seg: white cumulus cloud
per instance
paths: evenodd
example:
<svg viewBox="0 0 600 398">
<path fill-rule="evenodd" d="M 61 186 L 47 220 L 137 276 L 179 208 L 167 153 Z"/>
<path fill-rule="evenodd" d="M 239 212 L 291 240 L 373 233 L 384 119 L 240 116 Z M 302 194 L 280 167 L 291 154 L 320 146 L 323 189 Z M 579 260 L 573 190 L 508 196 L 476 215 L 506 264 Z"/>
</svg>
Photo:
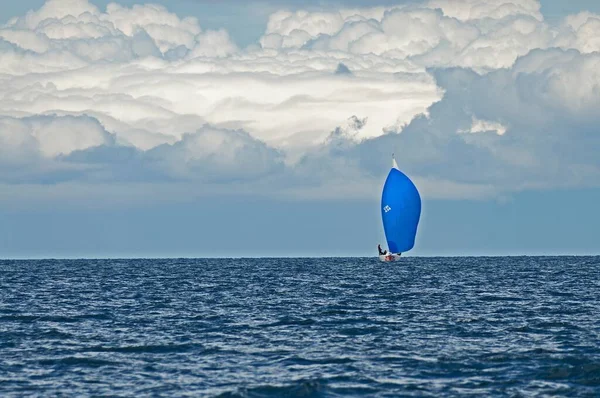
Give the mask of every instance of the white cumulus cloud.
<svg viewBox="0 0 600 398">
<path fill-rule="evenodd" d="M 600 87 L 600 16 L 587 12 L 569 16 L 554 26 L 544 20 L 538 0 L 433 0 L 386 7 L 342 9 L 335 11 L 278 11 L 272 14 L 258 43 L 242 50 L 225 30 L 204 30 L 196 18 L 179 16 L 156 4 L 139 4 L 129 7 L 113 3 L 102 10 L 86 0 L 49 0 L 41 7 L 0 26 L 0 179 L 4 182 L 39 181 L 192 181 L 213 186 L 232 181 L 249 189 L 260 181 L 273 193 L 287 192 L 295 197 L 369 195 L 387 170 L 391 151 L 431 197 L 487 197 L 517 189 L 599 184 L 596 129 Z"/>
</svg>

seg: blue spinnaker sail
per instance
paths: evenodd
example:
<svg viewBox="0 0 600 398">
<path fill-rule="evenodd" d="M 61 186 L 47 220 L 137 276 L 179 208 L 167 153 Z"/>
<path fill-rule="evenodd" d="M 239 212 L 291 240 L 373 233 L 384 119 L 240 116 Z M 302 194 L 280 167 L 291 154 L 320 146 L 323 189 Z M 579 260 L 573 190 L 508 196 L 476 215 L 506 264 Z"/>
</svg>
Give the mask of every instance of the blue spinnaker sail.
<svg viewBox="0 0 600 398">
<path fill-rule="evenodd" d="M 400 253 L 405 252 L 413 248 L 414 244 L 421 211 L 421 199 L 418 190 L 410 179 L 398 169 L 394 160 L 394 167 L 390 170 L 383 189 L 381 201 L 381 206 L 383 225 L 390 253 Z"/>
</svg>

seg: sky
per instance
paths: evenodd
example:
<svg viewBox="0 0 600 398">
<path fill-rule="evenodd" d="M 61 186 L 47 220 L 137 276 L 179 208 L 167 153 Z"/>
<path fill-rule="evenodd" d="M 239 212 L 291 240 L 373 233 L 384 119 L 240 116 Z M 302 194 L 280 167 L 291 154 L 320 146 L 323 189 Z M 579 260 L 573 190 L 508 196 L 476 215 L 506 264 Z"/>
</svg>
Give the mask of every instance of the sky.
<svg viewBox="0 0 600 398">
<path fill-rule="evenodd" d="M 242 1 L 145 0 L 24 0 L 0 5 L 0 136 L 0 258 L 99 257 L 373 256 L 384 239 L 379 206 L 381 191 L 394 152 L 400 168 L 413 179 L 423 198 L 423 211 L 413 255 L 489 255 L 598 254 L 600 179 L 600 113 L 600 3 L 589 1 L 482 0 L 368 1 Z"/>
</svg>

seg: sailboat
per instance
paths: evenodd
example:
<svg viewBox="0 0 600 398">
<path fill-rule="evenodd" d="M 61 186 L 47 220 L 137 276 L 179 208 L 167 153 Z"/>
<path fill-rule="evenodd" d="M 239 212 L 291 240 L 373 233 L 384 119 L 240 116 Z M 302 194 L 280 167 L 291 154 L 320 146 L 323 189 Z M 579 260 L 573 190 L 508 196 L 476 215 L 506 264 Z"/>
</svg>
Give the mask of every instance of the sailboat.
<svg viewBox="0 0 600 398">
<path fill-rule="evenodd" d="M 386 262 L 399 260 L 402 253 L 410 250 L 414 247 L 416 234 L 421 212 L 421 199 L 418 190 L 410 178 L 400 171 L 393 154 L 392 157 L 392 167 L 388 175 L 383 188 L 381 199 L 381 210 L 383 225 L 389 251 L 379 255 L 380 260 Z"/>
</svg>

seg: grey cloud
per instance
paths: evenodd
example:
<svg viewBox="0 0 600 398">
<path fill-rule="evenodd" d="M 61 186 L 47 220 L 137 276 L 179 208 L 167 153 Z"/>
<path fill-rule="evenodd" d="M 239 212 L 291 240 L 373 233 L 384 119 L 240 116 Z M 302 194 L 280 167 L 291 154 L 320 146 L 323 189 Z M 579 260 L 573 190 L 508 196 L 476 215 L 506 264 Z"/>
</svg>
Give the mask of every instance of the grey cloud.
<svg viewBox="0 0 600 398">
<path fill-rule="evenodd" d="M 64 154 L 48 157 L 42 157 L 34 139 L 29 145 L 37 155 L 27 157 L 27 164 L 14 163 L 0 162 L 0 178 L 4 182 L 13 183 L 19 180 L 25 180 L 29 182 L 52 180 L 57 182 L 69 180 L 101 181 L 108 182 L 128 181 L 147 182 L 170 181 L 189 181 L 219 183 L 238 181 L 248 181 L 282 173 L 285 169 L 282 153 L 253 138 L 245 131 L 221 129 L 206 125 L 192 133 L 186 133 L 175 144 L 162 144 L 146 151 L 130 146 L 119 145 L 112 139 L 98 145 L 92 143 L 87 147 Z M 92 117 L 45 116 L 36 118 L 10 119 L 24 125 L 23 129 L 31 129 L 31 119 L 44 122 L 50 125 L 58 123 L 72 128 L 73 120 L 82 119 L 88 122 L 100 124 Z"/>
<path fill-rule="evenodd" d="M 319 154 L 305 157 L 301 166 L 316 169 L 326 163 L 339 164 L 355 173 L 381 178 L 389 168 L 390 154 L 394 152 L 402 169 L 416 178 L 441 180 L 482 186 L 493 184 L 501 193 L 533 188 L 588 186 L 600 186 L 600 161 L 597 155 L 600 151 L 600 115 L 590 110 L 600 102 L 600 83 L 595 83 L 583 93 L 580 85 L 564 86 L 565 81 L 585 80 L 600 61 L 599 54 L 582 54 L 574 50 L 549 49 L 534 51 L 518 60 L 513 68 L 500 70 L 481 75 L 468 69 L 456 68 L 430 70 L 439 86 L 446 90 L 443 98 L 428 108 L 428 115 L 419 115 L 401 130 L 358 143 L 346 139 L 346 145 L 332 143 Z M 525 65 L 542 62 L 549 58 L 556 61 L 545 70 L 523 70 Z M 486 126 L 503 125 L 506 131 L 476 130 L 474 120 L 490 122 Z M 575 107 L 568 102 L 573 96 L 579 100 Z M 345 139 L 345 135 L 336 133 L 336 139 Z"/>
<path fill-rule="evenodd" d="M 211 182 L 246 181 L 282 172 L 284 168 L 282 153 L 260 141 L 255 139 L 245 131 L 221 129 L 210 126 L 205 126 L 194 133 L 183 134 L 182 139 L 173 144 L 164 144 L 147 151 L 144 156 L 144 162 L 159 165 L 163 172 L 175 178 L 179 178 Z"/>
<path fill-rule="evenodd" d="M 335 74 L 342 75 L 346 74 L 348 75 L 352 75 L 352 73 L 348 67 L 344 64 L 340 62 L 337 67 L 335 73 Z"/>
</svg>

